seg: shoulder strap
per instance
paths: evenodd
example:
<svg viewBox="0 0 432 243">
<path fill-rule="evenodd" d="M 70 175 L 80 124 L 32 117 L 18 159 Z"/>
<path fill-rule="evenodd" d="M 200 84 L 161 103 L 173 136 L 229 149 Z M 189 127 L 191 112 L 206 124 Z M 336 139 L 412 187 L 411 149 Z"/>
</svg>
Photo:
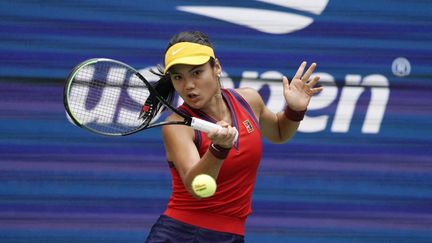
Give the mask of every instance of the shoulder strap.
<svg viewBox="0 0 432 243">
<path fill-rule="evenodd" d="M 259 123 L 255 116 L 255 115 L 251 107 L 247 101 L 234 89 L 226 89 L 226 92 L 232 96 L 234 100 L 236 100 L 240 105 L 248 114 L 253 120 L 253 121 L 257 127 L 259 127 Z"/>
</svg>

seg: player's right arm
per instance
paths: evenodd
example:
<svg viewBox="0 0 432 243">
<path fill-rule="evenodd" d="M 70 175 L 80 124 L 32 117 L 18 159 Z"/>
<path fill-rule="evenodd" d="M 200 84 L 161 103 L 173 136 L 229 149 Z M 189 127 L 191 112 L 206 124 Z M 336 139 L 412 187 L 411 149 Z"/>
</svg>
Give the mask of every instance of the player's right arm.
<svg viewBox="0 0 432 243">
<path fill-rule="evenodd" d="M 201 159 L 198 150 L 194 142 L 194 130 L 188 126 L 176 125 L 170 125 L 168 126 L 163 126 L 162 131 L 166 155 L 168 160 L 173 162 L 177 171 L 182 179 L 183 183 L 190 193 L 194 195 L 191 186 L 192 181 L 198 174 L 207 174 L 211 176 L 216 180 L 220 169 L 224 160 L 216 158 L 210 151 L 207 151 Z M 183 119 L 174 113 L 167 118 L 168 121 L 181 120 Z M 221 134 L 217 135 L 219 139 L 223 136 L 223 130 Z M 212 133 L 207 136 L 214 136 L 216 135 Z"/>
</svg>

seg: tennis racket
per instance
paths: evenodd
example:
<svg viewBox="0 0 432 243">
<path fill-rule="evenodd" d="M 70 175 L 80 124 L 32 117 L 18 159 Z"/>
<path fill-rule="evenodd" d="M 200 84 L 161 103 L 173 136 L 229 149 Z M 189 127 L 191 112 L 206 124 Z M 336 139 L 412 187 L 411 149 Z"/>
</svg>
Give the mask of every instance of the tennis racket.
<svg viewBox="0 0 432 243">
<path fill-rule="evenodd" d="M 129 135 L 150 128 L 166 125 L 185 125 L 207 133 L 213 130 L 222 129 L 219 125 L 189 116 L 171 106 L 143 76 L 138 71 L 126 64 L 115 60 L 103 58 L 93 58 L 85 61 L 76 66 L 69 75 L 66 82 L 64 92 L 64 103 L 67 113 L 73 122 L 78 126 L 95 133 L 110 136 L 122 136 Z M 183 121 L 165 121 L 157 123 L 152 122 L 158 115 L 163 110 L 163 106 L 171 110 L 183 118 Z M 239 136 L 237 132 L 235 140 Z"/>
</svg>

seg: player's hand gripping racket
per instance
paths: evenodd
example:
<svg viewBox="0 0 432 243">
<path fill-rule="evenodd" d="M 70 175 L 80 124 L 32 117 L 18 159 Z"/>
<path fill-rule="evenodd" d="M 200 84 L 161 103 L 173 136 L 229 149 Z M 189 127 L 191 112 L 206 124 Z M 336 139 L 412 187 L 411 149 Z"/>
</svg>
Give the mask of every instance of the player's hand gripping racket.
<svg viewBox="0 0 432 243">
<path fill-rule="evenodd" d="M 177 110 L 167 102 L 143 76 L 133 68 L 126 64 L 115 60 L 102 58 L 96 58 L 87 60 L 81 63 L 74 68 L 68 78 L 65 86 L 64 95 L 64 104 L 67 112 L 73 122 L 80 127 L 84 128 L 96 133 L 109 136 L 123 136 L 138 132 L 144 129 L 165 125 L 177 124 L 190 126 L 193 128 L 207 133 L 213 130 L 222 129 L 219 125 L 189 116 Z M 165 121 L 157 123 L 151 123 L 161 110 L 161 104 L 185 119 L 182 121 Z M 237 132 L 235 140 L 239 137 Z"/>
</svg>

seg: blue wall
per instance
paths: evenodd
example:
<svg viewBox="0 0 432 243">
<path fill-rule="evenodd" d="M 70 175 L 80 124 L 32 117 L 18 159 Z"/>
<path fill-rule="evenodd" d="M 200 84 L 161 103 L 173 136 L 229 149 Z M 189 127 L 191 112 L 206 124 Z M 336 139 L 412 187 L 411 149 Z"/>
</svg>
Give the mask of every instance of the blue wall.
<svg viewBox="0 0 432 243">
<path fill-rule="evenodd" d="M 266 142 L 253 200 L 253 213 L 247 223 L 247 242 L 384 241 L 432 241 L 432 235 L 432 23 L 431 5 L 428 1 L 342 0 L 298 1 L 298 6 L 282 6 L 266 1 L 128 1 L 0 1 L 0 242 L 142 242 L 151 226 L 164 208 L 170 193 L 170 181 L 159 128 L 123 138 L 107 138 L 88 133 L 70 124 L 66 118 L 62 101 L 64 79 L 75 64 L 89 58 L 106 57 L 121 60 L 139 69 L 144 69 L 162 63 L 165 46 L 172 35 L 183 30 L 198 29 L 210 34 L 225 74 L 224 85 L 236 87 L 252 86 L 260 91 L 269 108 L 276 110 L 283 106 L 278 77 L 283 74 L 291 78 L 301 61 L 317 62 L 325 92 L 316 96 L 297 135 L 288 144 L 276 145 Z M 234 7 L 217 16 L 206 16 L 217 11 L 216 7 Z M 265 14 L 254 13 L 249 21 L 247 11 L 273 11 Z M 246 19 L 248 24 L 238 24 L 239 19 Z M 283 16 L 277 22 L 272 17 Z"/>
</svg>

